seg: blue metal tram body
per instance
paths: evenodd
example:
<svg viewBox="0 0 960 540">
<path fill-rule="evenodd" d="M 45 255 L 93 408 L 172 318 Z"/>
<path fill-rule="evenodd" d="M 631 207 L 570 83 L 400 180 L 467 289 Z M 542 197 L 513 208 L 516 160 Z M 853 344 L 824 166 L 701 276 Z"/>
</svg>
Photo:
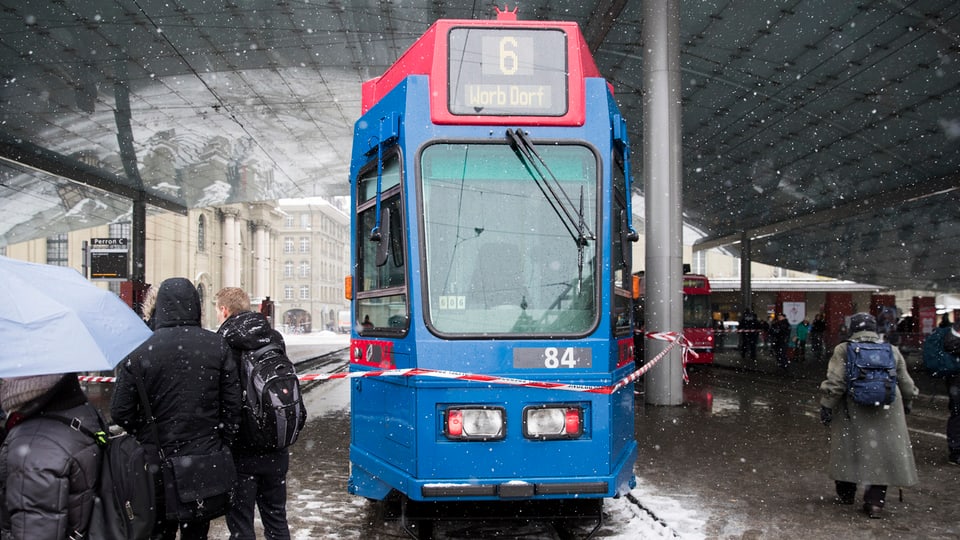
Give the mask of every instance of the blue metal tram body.
<svg viewBox="0 0 960 540">
<path fill-rule="evenodd" d="M 629 148 L 625 126 L 605 79 L 588 75 L 566 83 L 582 88 L 582 99 L 544 121 L 537 117 L 539 102 L 524 114 L 438 118 L 429 105 L 437 99 L 435 59 L 422 57 L 413 63 L 432 67 L 400 74 L 395 85 L 375 98 L 355 125 L 351 177 L 352 207 L 352 271 L 349 284 L 352 301 L 351 372 L 419 369 L 413 374 L 351 378 L 350 493 L 383 500 L 394 490 L 414 501 L 441 501 L 600 498 L 622 495 L 634 486 L 633 465 L 636 459 L 633 385 L 609 393 L 537 388 L 538 381 L 606 388 L 634 371 L 630 257 Z M 441 55 L 459 30 L 464 35 L 483 25 L 477 39 L 509 72 L 528 50 L 509 47 L 538 40 L 555 22 L 439 21 L 431 30 Z M 506 81 L 501 87 L 475 84 L 473 100 L 495 99 L 498 88 L 528 101 L 557 90 Z M 561 27 L 563 43 L 583 43 L 575 24 Z M 566 126 L 558 117 L 571 112 L 583 117 Z M 514 385 L 485 381 L 485 377 L 519 379 Z M 457 97 L 441 105 L 449 114 Z"/>
</svg>

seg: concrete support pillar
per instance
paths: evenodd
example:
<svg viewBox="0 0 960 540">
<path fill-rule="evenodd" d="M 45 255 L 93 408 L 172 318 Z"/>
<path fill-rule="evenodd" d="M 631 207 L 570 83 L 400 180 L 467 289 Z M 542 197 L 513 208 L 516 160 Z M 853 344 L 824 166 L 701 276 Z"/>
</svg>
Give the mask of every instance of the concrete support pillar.
<svg viewBox="0 0 960 540">
<path fill-rule="evenodd" d="M 643 127 L 646 261 L 645 308 L 646 331 L 651 332 L 682 332 L 682 263 L 681 92 L 679 62 L 679 0 L 651 0 L 642 3 L 644 92 L 643 103 Z M 682 403 L 682 362 L 681 349 L 675 346 L 645 377 L 646 402 L 657 405 L 678 405 Z M 667 348 L 668 342 L 649 339 L 645 345 L 645 355 L 647 362 Z"/>
<path fill-rule="evenodd" d="M 744 231 L 741 238 L 740 271 L 741 303 L 741 307 L 740 312 L 742 313 L 748 309 L 755 311 L 753 304 L 751 282 L 752 278 L 751 273 L 752 256 L 751 247 L 751 239 L 748 233 Z"/>
<path fill-rule="evenodd" d="M 235 243 L 233 251 L 234 262 L 233 265 L 234 273 L 231 281 L 239 287 L 244 287 L 243 278 L 243 264 L 244 260 L 243 253 L 243 238 L 242 234 L 243 226 L 243 221 L 239 219 L 234 219 L 234 241 Z"/>
<path fill-rule="evenodd" d="M 239 280 L 235 279 L 238 272 L 237 266 L 239 259 L 237 252 L 238 241 L 237 228 L 237 216 L 236 212 L 229 210 L 223 210 L 223 253 L 221 274 L 223 287 L 235 287 L 240 286 Z"/>
<path fill-rule="evenodd" d="M 255 248 L 254 289 L 252 296 L 262 298 L 271 294 L 269 287 L 270 268 L 269 267 L 270 258 L 269 254 L 270 244 L 268 243 L 269 229 L 264 223 L 258 223 L 255 227 Z"/>
</svg>

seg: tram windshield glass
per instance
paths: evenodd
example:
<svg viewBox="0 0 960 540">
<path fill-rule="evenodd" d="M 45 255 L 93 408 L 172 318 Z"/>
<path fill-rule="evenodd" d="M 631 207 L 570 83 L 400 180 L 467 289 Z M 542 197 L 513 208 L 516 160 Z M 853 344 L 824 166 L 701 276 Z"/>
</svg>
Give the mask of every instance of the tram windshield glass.
<svg viewBox="0 0 960 540">
<path fill-rule="evenodd" d="M 596 155 L 587 147 L 578 145 L 538 145 L 536 151 L 547 166 L 533 165 L 507 144 L 435 144 L 423 149 L 420 160 L 420 171 L 425 266 L 424 285 L 429 301 L 426 314 L 428 325 L 436 332 L 448 335 L 583 335 L 591 330 L 597 322 L 597 240 L 577 241 L 581 235 L 588 236 L 598 230 L 597 203 L 598 172 Z"/>
</svg>

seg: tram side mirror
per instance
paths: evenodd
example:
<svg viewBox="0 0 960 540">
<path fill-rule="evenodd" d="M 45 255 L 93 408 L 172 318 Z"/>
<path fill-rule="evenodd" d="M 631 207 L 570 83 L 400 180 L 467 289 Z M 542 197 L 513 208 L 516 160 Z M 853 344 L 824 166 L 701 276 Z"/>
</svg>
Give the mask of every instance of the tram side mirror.
<svg viewBox="0 0 960 540">
<path fill-rule="evenodd" d="M 376 266 L 380 267 L 385 265 L 388 259 L 391 242 L 390 208 L 382 209 L 380 233 L 380 238 L 377 240 L 378 244 L 376 252 Z"/>
<path fill-rule="evenodd" d="M 638 233 L 629 229 L 629 222 L 626 210 L 620 210 L 620 246 L 622 259 L 626 268 L 632 269 L 632 253 L 633 249 L 632 244 L 638 240 Z"/>
</svg>

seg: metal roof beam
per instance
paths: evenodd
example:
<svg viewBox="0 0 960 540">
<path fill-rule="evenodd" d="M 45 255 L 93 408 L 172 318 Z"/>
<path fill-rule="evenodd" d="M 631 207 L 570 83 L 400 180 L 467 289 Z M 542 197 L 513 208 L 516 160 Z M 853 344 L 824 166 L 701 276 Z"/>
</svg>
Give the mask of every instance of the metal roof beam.
<svg viewBox="0 0 960 540">
<path fill-rule="evenodd" d="M 36 145 L 23 139 L 19 139 L 0 132 L 0 159 L 18 167 L 31 169 L 102 190 L 133 201 L 142 198 L 147 204 L 186 216 L 188 210 L 185 205 L 153 195 L 146 191 L 130 186 L 122 177 L 45 148 Z"/>
<path fill-rule="evenodd" d="M 747 228 L 745 231 L 750 239 L 760 239 L 811 225 L 821 225 L 828 224 L 857 215 L 874 212 L 879 209 L 896 207 L 904 203 L 948 193 L 960 189 L 960 175 L 951 175 L 882 191 L 874 195 L 845 204 L 793 218 L 774 222 L 756 227 Z M 739 233 L 704 238 L 694 243 L 693 250 L 698 251 L 739 244 L 743 233 Z"/>
</svg>

